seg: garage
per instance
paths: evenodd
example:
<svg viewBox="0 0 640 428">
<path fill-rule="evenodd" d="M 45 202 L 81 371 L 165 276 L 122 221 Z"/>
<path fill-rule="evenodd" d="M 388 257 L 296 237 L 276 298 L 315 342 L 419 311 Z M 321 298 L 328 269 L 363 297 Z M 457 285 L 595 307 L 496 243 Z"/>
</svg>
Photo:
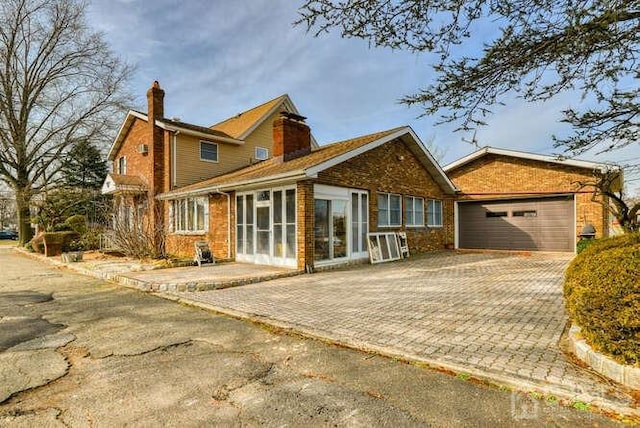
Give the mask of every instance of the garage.
<svg viewBox="0 0 640 428">
<path fill-rule="evenodd" d="M 575 251 L 575 220 L 573 195 L 541 198 L 498 200 L 488 201 L 458 202 L 458 247 L 469 249 L 526 250 L 543 251 Z"/>
</svg>

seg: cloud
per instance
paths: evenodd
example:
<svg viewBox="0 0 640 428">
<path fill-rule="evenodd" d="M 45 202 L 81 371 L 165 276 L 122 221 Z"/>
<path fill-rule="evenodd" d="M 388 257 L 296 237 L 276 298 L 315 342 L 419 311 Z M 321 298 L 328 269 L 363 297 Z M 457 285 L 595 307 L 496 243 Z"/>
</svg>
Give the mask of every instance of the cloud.
<svg viewBox="0 0 640 428">
<path fill-rule="evenodd" d="M 448 163 L 475 150 L 461 137 L 471 138 L 471 134 L 454 133 L 455 124 L 436 125 L 437 117 L 418 118 L 422 109 L 398 104 L 398 99 L 427 85 L 432 77 L 428 56 L 393 50 L 369 48 L 365 41 L 341 38 L 336 32 L 316 38 L 291 24 L 297 19 L 296 3 L 289 0 L 214 0 L 210 1 L 182 0 L 137 1 L 133 0 L 94 0 L 90 8 L 90 23 L 105 34 L 116 53 L 139 66 L 131 87 L 132 92 L 138 96 L 137 108 L 146 109 L 144 94 L 153 80 L 159 80 L 166 92 L 166 111 L 168 116 L 178 116 L 187 121 L 203 125 L 211 124 L 284 93 L 289 93 L 303 115 L 307 116 L 314 133 L 320 144 L 403 125 L 410 125 L 425 142 L 432 139 L 439 150 L 446 152 L 444 163 Z M 572 94 L 564 94 L 544 103 L 531 104 L 512 97 L 489 118 L 489 126 L 478 131 L 479 144 L 549 154 L 558 152 L 552 146 L 551 135 L 567 132 L 567 127 L 559 122 L 561 110 L 580 99 Z"/>
</svg>

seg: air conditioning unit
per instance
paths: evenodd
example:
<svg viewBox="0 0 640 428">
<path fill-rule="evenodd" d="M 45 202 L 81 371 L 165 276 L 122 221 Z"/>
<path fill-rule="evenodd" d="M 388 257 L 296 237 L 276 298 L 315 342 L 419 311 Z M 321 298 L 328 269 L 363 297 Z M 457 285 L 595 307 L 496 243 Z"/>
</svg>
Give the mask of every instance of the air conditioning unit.
<svg viewBox="0 0 640 428">
<path fill-rule="evenodd" d="M 140 144 L 139 143 L 138 148 L 139 153 L 143 154 L 147 154 L 148 152 L 148 145 L 146 144 Z"/>
</svg>

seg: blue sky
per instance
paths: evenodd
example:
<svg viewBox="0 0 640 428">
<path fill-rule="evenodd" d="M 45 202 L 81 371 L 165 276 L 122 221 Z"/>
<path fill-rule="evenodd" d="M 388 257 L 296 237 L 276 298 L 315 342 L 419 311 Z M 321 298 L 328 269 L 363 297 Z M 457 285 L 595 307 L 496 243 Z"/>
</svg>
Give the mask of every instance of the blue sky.
<svg viewBox="0 0 640 428">
<path fill-rule="evenodd" d="M 103 32 L 116 53 L 138 67 L 130 89 L 138 97 L 136 108 L 146 110 L 145 93 L 153 80 L 158 80 L 165 91 L 165 115 L 200 125 L 209 125 L 287 92 L 311 127 L 314 135 L 320 144 L 327 143 L 402 125 L 410 125 L 424 142 L 431 142 L 444 165 L 475 150 L 461 138 L 471 139 L 471 134 L 453 133 L 454 124 L 435 126 L 436 117 L 417 118 L 422 113 L 418 106 L 409 108 L 397 102 L 400 97 L 417 91 L 432 79 L 428 56 L 369 47 L 366 41 L 341 39 L 337 33 L 314 38 L 301 27 L 293 27 L 300 1 L 284 0 L 93 0 L 90 10 L 90 24 Z M 564 134 L 569 129 L 559 122 L 561 109 L 579 104 L 580 98 L 575 94 L 562 94 L 546 103 L 530 104 L 514 98 L 507 100 L 507 105 L 496 109 L 487 126 L 477 132 L 479 144 L 552 155 L 559 152 L 553 148 L 551 136 Z M 599 155 L 586 153 L 581 159 L 627 163 L 630 158 L 640 164 L 640 151 L 637 143 L 621 151 Z M 628 176 L 630 191 L 640 187 L 640 181 Z"/>
</svg>

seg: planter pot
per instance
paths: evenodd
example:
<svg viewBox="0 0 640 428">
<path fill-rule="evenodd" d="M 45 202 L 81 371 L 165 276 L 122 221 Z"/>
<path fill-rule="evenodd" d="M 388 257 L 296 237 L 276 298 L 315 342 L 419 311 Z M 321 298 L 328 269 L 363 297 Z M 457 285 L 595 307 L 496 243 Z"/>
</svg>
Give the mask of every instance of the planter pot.
<svg viewBox="0 0 640 428">
<path fill-rule="evenodd" d="M 62 262 L 66 263 L 70 263 L 82 261 L 83 257 L 83 252 L 81 251 L 76 251 L 72 252 L 68 252 L 62 253 Z"/>
</svg>

